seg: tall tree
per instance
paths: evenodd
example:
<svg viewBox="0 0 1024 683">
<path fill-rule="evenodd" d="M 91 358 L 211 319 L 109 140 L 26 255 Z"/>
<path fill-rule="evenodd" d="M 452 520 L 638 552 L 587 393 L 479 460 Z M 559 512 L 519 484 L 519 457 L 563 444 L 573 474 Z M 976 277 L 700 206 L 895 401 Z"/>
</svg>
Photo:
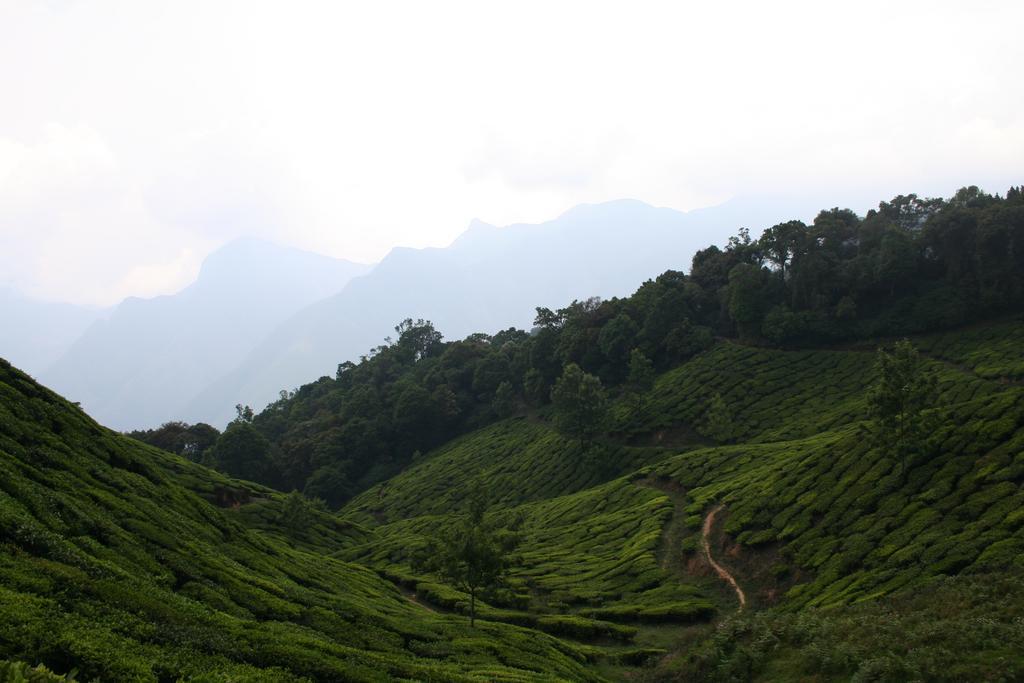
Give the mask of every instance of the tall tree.
<svg viewBox="0 0 1024 683">
<path fill-rule="evenodd" d="M 770 272 L 758 265 L 742 263 L 733 267 L 728 276 L 728 311 L 735 324 L 740 337 L 746 339 L 754 339 L 760 335 L 762 322 L 771 305 L 773 291 Z"/>
<path fill-rule="evenodd" d="M 780 275 L 784 281 L 787 277 L 787 267 L 798 251 L 807 233 L 807 227 L 803 222 L 796 220 L 778 224 L 765 230 L 758 242 L 769 260 L 778 266 Z"/>
<path fill-rule="evenodd" d="M 603 430 L 607 409 L 606 395 L 600 379 L 583 371 L 578 365 L 573 363 L 566 366 L 561 376 L 555 383 L 551 396 L 555 411 L 555 419 L 558 429 L 568 437 L 578 439 L 585 449 L 592 439 Z"/>
<path fill-rule="evenodd" d="M 928 436 L 929 424 L 927 409 L 933 405 L 937 391 L 937 381 L 934 375 L 927 370 L 925 363 L 914 346 L 907 339 L 896 343 L 891 354 L 880 347 L 877 354 L 876 367 L 878 378 L 868 394 L 869 413 L 872 420 L 872 432 L 875 445 L 899 461 L 901 465 L 901 476 L 906 480 L 909 464 L 923 449 Z"/>
</svg>

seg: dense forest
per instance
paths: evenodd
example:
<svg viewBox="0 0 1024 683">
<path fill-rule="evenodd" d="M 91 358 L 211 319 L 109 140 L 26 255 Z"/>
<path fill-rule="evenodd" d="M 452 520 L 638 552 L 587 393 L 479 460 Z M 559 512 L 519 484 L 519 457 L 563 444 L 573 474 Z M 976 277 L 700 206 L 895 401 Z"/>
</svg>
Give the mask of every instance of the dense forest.
<svg viewBox="0 0 1024 683">
<path fill-rule="evenodd" d="M 335 374 L 282 395 L 259 414 L 239 405 L 238 417 L 214 443 L 209 426 L 176 423 L 131 435 L 230 473 L 284 490 L 299 490 L 336 508 L 354 495 L 397 472 L 420 455 L 454 437 L 527 407 L 541 407 L 551 401 L 553 384 L 573 363 L 614 393 L 630 390 L 630 365 L 647 361 L 662 372 L 709 348 L 717 337 L 776 348 L 814 347 L 939 330 L 1019 309 L 1024 301 L 1024 190 L 1011 187 L 1003 198 L 971 186 L 944 200 L 901 194 L 861 218 L 848 209 L 822 210 L 810 225 L 795 220 L 768 227 L 756 240 L 743 228 L 722 248 L 713 245 L 694 254 L 689 272 L 669 271 L 643 284 L 632 296 L 620 299 L 575 301 L 561 310 L 538 309 L 533 331 L 512 329 L 446 342 L 429 321 L 407 319 L 395 328 L 396 335 L 355 362 L 340 363 Z"/>
</svg>

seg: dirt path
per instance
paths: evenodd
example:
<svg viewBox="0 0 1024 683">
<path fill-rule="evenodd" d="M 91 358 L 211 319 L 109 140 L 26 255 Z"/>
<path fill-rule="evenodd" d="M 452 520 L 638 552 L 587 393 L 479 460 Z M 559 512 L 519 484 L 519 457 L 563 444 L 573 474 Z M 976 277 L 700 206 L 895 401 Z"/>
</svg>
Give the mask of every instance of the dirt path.
<svg viewBox="0 0 1024 683">
<path fill-rule="evenodd" d="M 673 503 L 673 516 L 664 529 L 659 549 L 659 564 L 663 569 L 681 575 L 686 573 L 682 555 L 678 550 L 681 538 L 685 535 L 685 491 L 679 485 L 669 481 L 652 479 L 637 482 L 638 485 L 659 491 L 667 495 Z M 715 561 L 710 550 L 710 539 L 714 526 L 716 515 L 724 508 L 724 504 L 719 504 L 708 513 L 703 522 L 701 540 L 703 551 L 706 559 L 718 577 L 730 584 L 738 597 L 740 611 L 746 607 L 746 595 L 730 572 Z"/>
<path fill-rule="evenodd" d="M 709 537 L 712 532 L 716 515 L 723 509 L 724 504 L 719 504 L 708 513 L 704 520 L 702 530 L 702 545 L 707 560 L 718 576 L 730 584 L 736 593 L 739 603 L 738 611 L 744 609 L 746 602 L 746 598 L 744 592 L 730 572 L 716 562 L 711 553 Z"/>
<path fill-rule="evenodd" d="M 419 599 L 415 592 L 398 585 L 399 590 L 407 601 L 434 614 L 441 614 L 443 613 Z"/>
</svg>

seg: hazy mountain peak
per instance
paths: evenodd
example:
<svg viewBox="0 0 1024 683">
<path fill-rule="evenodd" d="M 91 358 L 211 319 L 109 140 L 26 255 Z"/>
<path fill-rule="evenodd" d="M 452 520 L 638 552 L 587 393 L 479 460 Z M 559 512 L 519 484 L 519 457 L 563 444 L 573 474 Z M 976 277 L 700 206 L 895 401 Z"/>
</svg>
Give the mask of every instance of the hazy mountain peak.
<svg viewBox="0 0 1024 683">
<path fill-rule="evenodd" d="M 98 419 L 117 428 L 151 426 L 178 416 L 180 405 L 213 379 L 230 371 L 267 333 L 301 308 L 340 291 L 352 278 L 364 274 L 371 267 L 280 245 L 248 236 L 225 244 L 205 258 L 196 281 L 176 294 L 146 299 L 128 298 L 119 305 L 107 321 L 91 326 L 43 376 L 57 389 L 75 397 Z"/>
<path fill-rule="evenodd" d="M 208 280 L 236 279 L 245 281 L 252 280 L 265 280 L 268 272 L 290 271 L 299 268 L 319 268 L 331 270 L 341 267 L 352 266 L 364 269 L 368 266 L 307 251 L 294 247 L 282 245 L 254 237 L 242 237 L 231 241 L 212 252 L 204 259 L 196 282 L 201 283 Z"/>
<path fill-rule="evenodd" d="M 554 221 L 561 221 L 587 219 L 599 216 L 618 216 L 635 213 L 657 210 L 654 206 L 640 200 L 631 198 L 622 198 L 603 202 L 589 203 L 582 203 L 570 208 L 557 217 Z M 668 209 L 673 213 L 678 215 L 685 212 Z"/>
<path fill-rule="evenodd" d="M 450 248 L 462 248 L 476 244 L 491 237 L 500 229 L 496 226 L 485 222 L 477 218 L 473 218 L 470 222 L 465 231 L 462 233 L 451 243 Z"/>
</svg>

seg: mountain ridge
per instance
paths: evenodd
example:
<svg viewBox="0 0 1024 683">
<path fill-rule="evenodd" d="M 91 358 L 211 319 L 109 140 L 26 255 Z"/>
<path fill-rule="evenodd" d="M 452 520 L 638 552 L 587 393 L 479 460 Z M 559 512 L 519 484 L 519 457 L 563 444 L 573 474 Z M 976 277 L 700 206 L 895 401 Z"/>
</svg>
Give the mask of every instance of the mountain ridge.
<svg viewBox="0 0 1024 683">
<path fill-rule="evenodd" d="M 392 334 L 392 327 L 405 318 L 426 318 L 454 339 L 482 330 L 496 331 L 510 327 L 531 328 L 536 306 L 556 306 L 574 298 L 625 296 L 639 283 L 672 268 L 686 269 L 694 252 L 709 243 L 720 242 L 742 225 L 767 225 L 792 216 L 794 203 L 783 202 L 766 210 L 751 202 L 737 201 L 714 207 L 683 212 L 630 199 L 574 206 L 550 221 L 496 227 L 482 222 L 474 223 L 447 248 L 394 248 L 370 273 L 349 283 L 342 292 L 304 308 L 277 328 L 232 371 L 215 380 L 191 401 L 180 419 L 223 424 L 233 416 L 233 406 L 239 403 L 260 407 L 275 399 L 279 392 L 332 372 L 340 362 L 354 360 Z"/>
<path fill-rule="evenodd" d="M 47 383 L 80 401 L 105 423 L 124 429 L 157 424 L 177 417 L 181 405 L 211 377 L 222 374 L 232 367 L 236 358 L 295 309 L 338 289 L 352 278 L 367 271 L 370 267 L 253 239 L 233 241 L 207 257 L 196 281 L 174 294 L 144 299 L 128 298 L 105 319 L 96 322 L 41 376 Z"/>
</svg>

